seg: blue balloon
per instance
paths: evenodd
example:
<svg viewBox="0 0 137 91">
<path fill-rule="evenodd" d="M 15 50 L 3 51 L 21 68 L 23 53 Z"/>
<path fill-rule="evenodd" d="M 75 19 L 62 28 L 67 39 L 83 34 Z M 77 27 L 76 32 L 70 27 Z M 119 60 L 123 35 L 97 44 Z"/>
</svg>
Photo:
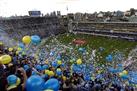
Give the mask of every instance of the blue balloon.
<svg viewBox="0 0 137 91">
<path fill-rule="evenodd" d="M 83 53 L 84 52 L 87 50 L 84 48 L 79 48 L 78 51 Z"/>
<path fill-rule="evenodd" d="M 112 66 L 111 68 L 110 66 L 108 69 L 109 72 L 112 72 L 113 70 Z"/>
<path fill-rule="evenodd" d="M 7 78 L 8 84 L 11 85 L 16 84 L 17 78 L 17 76 L 15 75 L 9 75 Z"/>
<path fill-rule="evenodd" d="M 90 75 L 85 75 L 84 78 L 85 81 L 90 81 L 91 79 Z"/>
<path fill-rule="evenodd" d="M 137 73 L 136 73 L 133 71 L 129 71 L 129 75 L 132 77 L 137 77 Z"/>
<path fill-rule="evenodd" d="M 26 46 L 22 43 L 20 43 L 17 45 L 21 48 L 24 48 Z"/>
<path fill-rule="evenodd" d="M 137 79 L 135 78 L 131 78 L 133 79 L 129 80 L 129 83 L 136 84 L 137 84 Z"/>
<path fill-rule="evenodd" d="M 121 72 L 121 69 L 117 68 L 116 70 L 115 68 L 115 73 L 117 73 Z"/>
<path fill-rule="evenodd" d="M 115 73 L 119 72 L 119 69 L 115 69 L 111 67 L 108 68 L 109 72 Z"/>
<path fill-rule="evenodd" d="M 60 76 L 61 74 L 62 76 L 62 71 L 60 70 L 56 70 L 56 74 Z"/>
<path fill-rule="evenodd" d="M 49 80 L 45 82 L 44 87 L 44 89 L 50 89 L 54 91 L 58 91 L 60 87 L 59 81 L 57 79 L 53 78 L 49 79 Z"/>
<path fill-rule="evenodd" d="M 30 68 L 28 65 L 24 65 L 24 69 L 27 70 Z"/>
<path fill-rule="evenodd" d="M 110 62 L 111 62 L 113 58 L 112 55 L 108 55 L 106 58 L 107 61 Z"/>
<path fill-rule="evenodd" d="M 122 67 L 122 64 L 118 64 L 118 67 Z"/>
<path fill-rule="evenodd" d="M 80 66 L 76 65 L 73 65 L 72 70 L 73 68 L 73 71 L 77 73 L 81 73 L 82 72 L 82 68 L 81 70 Z"/>
<path fill-rule="evenodd" d="M 76 71 L 77 73 L 81 73 L 82 70 L 79 68 L 77 68 Z"/>
<path fill-rule="evenodd" d="M 34 76 L 29 77 L 26 82 L 26 90 L 29 91 L 43 91 L 44 87 L 43 89 L 44 85 L 44 81 L 41 77 L 37 75 L 32 75 Z"/>
<path fill-rule="evenodd" d="M 56 61 L 53 61 L 52 64 L 53 67 L 57 67 L 58 65 Z"/>
<path fill-rule="evenodd" d="M 129 77 L 129 76 L 125 74 L 126 75 L 122 75 L 121 77 L 123 80 L 127 80 Z"/>
<path fill-rule="evenodd" d="M 42 68 L 42 70 L 44 70 L 48 69 L 49 66 L 47 65 L 43 65 Z"/>
<path fill-rule="evenodd" d="M 35 35 L 31 36 L 31 42 L 34 44 L 39 44 L 41 40 L 41 39 L 38 35 Z"/>
<path fill-rule="evenodd" d="M 40 65 L 36 65 L 36 69 L 38 70 L 42 70 L 42 66 Z"/>
<path fill-rule="evenodd" d="M 78 68 L 75 64 L 74 66 L 73 64 L 72 69 L 75 73 L 76 72 Z"/>
<path fill-rule="evenodd" d="M 117 68 L 117 72 L 122 72 L 123 70 L 123 68 Z"/>
<path fill-rule="evenodd" d="M 62 62 L 61 67 L 65 67 L 65 64 L 63 63 Z"/>
</svg>

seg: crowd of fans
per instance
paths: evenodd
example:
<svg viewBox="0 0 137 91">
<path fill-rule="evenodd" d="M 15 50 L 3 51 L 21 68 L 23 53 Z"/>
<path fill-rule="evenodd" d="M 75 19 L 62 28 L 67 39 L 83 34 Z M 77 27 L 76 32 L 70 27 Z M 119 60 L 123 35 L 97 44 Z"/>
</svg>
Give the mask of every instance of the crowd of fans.
<svg viewBox="0 0 137 91">
<path fill-rule="evenodd" d="M 1 29 L 7 32 L 10 38 L 11 37 L 17 39 L 21 39 L 22 37 L 23 36 L 29 34 L 34 35 L 32 34 L 37 34 L 42 36 L 40 37 L 46 37 L 52 35 L 50 34 L 55 34 L 55 35 L 59 33 L 64 33 L 65 31 L 63 27 L 62 25 L 61 27 L 61 19 L 60 19 L 57 17 L 30 17 L 28 18 L 14 19 L 4 20 L 0 20 L 0 29 Z M 28 31 L 29 30 L 31 31 Z"/>
<path fill-rule="evenodd" d="M 15 49 L 11 51 L 8 50 L 8 47 L 3 46 L 5 45 L 0 45 L 0 56 L 6 54 L 10 55 L 12 57 L 12 61 L 8 64 L 3 65 L 5 64 L 0 63 L 0 91 L 26 91 L 26 83 L 27 79 L 31 77 L 33 75 L 37 75 L 41 76 L 44 79 L 45 83 L 48 79 L 53 78 L 57 78 L 60 84 L 60 86 L 59 91 L 135 91 L 135 88 L 119 80 L 114 81 L 114 77 L 116 79 L 119 79 L 116 74 L 112 74 L 106 71 L 107 72 L 103 73 L 101 78 L 98 76 L 93 76 L 92 78 L 85 78 L 83 73 L 71 71 L 71 64 L 59 65 L 55 68 L 50 62 L 46 61 L 43 63 L 39 63 L 33 56 L 29 56 L 24 54 L 18 54 Z M 11 74 L 13 76 L 15 76 L 20 79 L 20 81 L 19 83 L 14 85 L 15 86 L 10 86 L 12 81 L 10 78 Z M 58 76 L 56 73 L 56 69 L 60 68 L 62 72 L 62 75 Z M 50 75 L 45 75 L 47 70 L 50 71 L 54 72 L 54 74 Z M 42 68 L 35 66 L 37 65 L 41 65 L 39 66 L 44 67 L 44 65 L 48 65 L 48 67 L 46 68 Z M 92 74 L 94 75 L 94 73 Z"/>
<path fill-rule="evenodd" d="M 10 63 L 6 64 L 2 64 L 0 60 L 0 91 L 28 91 L 26 83 L 29 78 L 35 75 L 39 75 L 45 82 L 52 78 L 56 78 L 59 82 L 60 87 L 58 91 L 136 91 L 135 86 L 131 85 L 121 78 L 120 78 L 118 74 L 113 74 L 105 69 L 105 72 L 100 73 L 98 69 L 102 69 L 102 67 L 98 67 L 98 66 L 95 67 L 95 71 L 91 73 L 92 77 L 87 76 L 88 77 L 85 77 L 85 73 L 82 73 L 81 70 L 77 69 L 79 71 L 75 71 L 71 69 L 72 65 L 77 65 L 77 63 L 73 63 L 67 64 L 61 63 L 53 64 L 52 61 L 42 60 L 42 58 L 38 59 L 32 55 L 28 55 L 21 53 L 17 53 L 17 49 L 9 50 L 10 49 L 2 44 L 0 44 L 0 56 L 5 55 L 10 55 L 12 59 Z M 50 19 L 44 19 L 39 17 L 39 19 L 37 19 L 33 18 L 16 21 L 17 20 L 11 20 L 11 22 L 7 21 L 2 22 L 3 27 L 9 35 L 10 38 L 16 38 L 17 40 L 28 34 L 32 35 L 35 34 L 41 35 L 41 37 L 45 37 L 52 34 L 55 35 L 59 33 L 60 34 L 64 32 L 65 32 L 60 25 L 60 21 L 56 18 Z M 60 56 L 67 56 L 67 49 L 66 51 L 64 47 L 65 53 L 61 54 L 60 52 Z M 106 34 L 110 35 L 110 32 L 106 31 L 100 33 L 102 34 Z M 118 36 L 123 34 L 121 34 L 115 33 L 111 33 L 111 35 L 115 35 Z M 62 70 L 60 74 L 57 74 L 56 71 L 58 69 Z M 101 32 L 94 31 L 94 33 L 99 33 Z M 92 27 L 89 25 L 85 28 Z M 49 71 L 53 73 L 49 75 Z M 40 62 L 40 60 L 44 61 L 45 62 Z M 87 32 L 91 33 L 91 30 Z M 135 38 L 137 37 L 134 34 Z M 129 36 L 128 34 L 125 36 Z M 15 79 L 15 83 L 13 83 L 14 81 Z M 75 56 L 75 55 L 76 54 L 72 55 Z M 56 67 L 53 66 L 57 65 L 56 66 Z M 35 46 L 34 49 L 35 51 Z M 43 56 L 38 56 L 41 57 Z M 45 90 L 44 88 L 43 91 Z"/>
<path fill-rule="evenodd" d="M 90 29 L 86 29 L 82 28 L 84 29 L 75 29 L 74 32 L 81 32 L 86 33 L 93 34 L 97 35 L 95 34 L 102 36 L 106 36 L 113 37 L 114 36 L 115 38 L 128 39 L 126 40 L 136 41 L 137 40 L 136 33 L 128 33 L 124 32 L 126 33 L 118 32 L 114 32 L 110 30 L 100 30 Z"/>
</svg>

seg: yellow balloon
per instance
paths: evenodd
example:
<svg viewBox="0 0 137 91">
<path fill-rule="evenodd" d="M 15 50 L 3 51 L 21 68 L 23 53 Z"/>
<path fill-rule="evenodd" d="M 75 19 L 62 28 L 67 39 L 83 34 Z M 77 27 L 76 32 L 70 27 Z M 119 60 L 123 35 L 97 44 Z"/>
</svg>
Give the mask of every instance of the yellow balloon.
<svg viewBox="0 0 137 91">
<path fill-rule="evenodd" d="M 16 86 L 17 85 L 18 86 L 21 82 L 20 78 L 17 78 Z"/>
<path fill-rule="evenodd" d="M 13 52 L 13 48 L 12 48 L 7 49 L 11 52 L 12 50 Z"/>
<path fill-rule="evenodd" d="M 126 74 L 127 76 L 128 72 L 129 71 L 124 70 L 123 73 L 124 74 Z"/>
<path fill-rule="evenodd" d="M 31 41 L 31 37 L 29 36 L 25 36 L 22 38 L 22 42 L 26 44 L 29 44 Z"/>
<path fill-rule="evenodd" d="M 3 42 L 0 42 L 0 45 L 3 45 Z"/>
<path fill-rule="evenodd" d="M 73 63 L 73 60 L 70 60 L 70 63 Z"/>
<path fill-rule="evenodd" d="M 59 69 L 58 67 L 57 71 L 61 71 L 60 67 Z"/>
<path fill-rule="evenodd" d="M 47 61 L 46 59 L 45 64 L 48 64 L 48 60 Z"/>
<path fill-rule="evenodd" d="M 10 63 L 12 59 L 11 60 L 11 56 L 7 55 L 4 55 L 0 57 L 0 61 L 2 64 L 6 64 Z"/>
<path fill-rule="evenodd" d="M 19 51 L 16 51 L 16 55 L 19 54 Z"/>
<path fill-rule="evenodd" d="M 123 74 L 124 73 L 119 73 L 120 78 Z"/>
<path fill-rule="evenodd" d="M 57 62 L 58 65 L 61 65 L 62 63 L 61 59 L 60 61 L 59 59 Z"/>
<path fill-rule="evenodd" d="M 26 51 L 30 50 L 28 49 L 30 48 L 26 48 Z"/>
<path fill-rule="evenodd" d="M 77 62 L 78 65 L 82 64 L 82 60 L 80 59 L 78 59 Z"/>
<path fill-rule="evenodd" d="M 46 89 L 48 90 L 43 90 L 46 91 L 54 91 L 50 89 Z"/>
<path fill-rule="evenodd" d="M 49 74 L 49 70 L 45 70 L 45 74 Z"/>
<path fill-rule="evenodd" d="M 66 81 L 67 77 L 66 79 L 66 76 L 64 76 L 62 77 L 63 81 Z"/>
<path fill-rule="evenodd" d="M 23 50 L 22 55 L 26 55 L 26 54 Z"/>
<path fill-rule="evenodd" d="M 54 72 L 53 71 L 49 71 L 48 74 L 50 76 L 54 76 Z"/>
<path fill-rule="evenodd" d="M 101 70 L 97 71 L 98 74 L 102 73 L 101 72 Z"/>
<path fill-rule="evenodd" d="M 20 51 L 23 49 L 19 47 L 18 48 L 17 50 Z"/>
</svg>

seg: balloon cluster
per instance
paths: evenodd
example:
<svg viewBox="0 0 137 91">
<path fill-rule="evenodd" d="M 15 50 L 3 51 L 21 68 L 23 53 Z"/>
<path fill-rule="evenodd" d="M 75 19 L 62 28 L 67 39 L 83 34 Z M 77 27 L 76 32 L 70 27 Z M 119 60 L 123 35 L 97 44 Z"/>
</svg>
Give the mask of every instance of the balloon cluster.
<svg viewBox="0 0 137 91">
<path fill-rule="evenodd" d="M 119 75 L 123 80 L 124 78 L 124 80 L 129 78 L 128 73 L 128 71 L 124 70 L 123 72 L 119 73 Z"/>
<path fill-rule="evenodd" d="M 57 79 L 53 78 L 51 78 L 45 82 L 43 81 L 45 80 L 41 79 L 43 78 L 37 75 L 32 75 L 34 76 L 29 77 L 26 82 L 26 87 L 27 91 L 58 91 L 60 87 L 59 81 Z"/>
<path fill-rule="evenodd" d="M 12 59 L 10 55 L 4 55 L 0 56 L 0 63 L 5 64 L 9 64 L 10 63 Z"/>
<path fill-rule="evenodd" d="M 22 38 L 22 42 L 25 44 L 30 44 L 32 41 L 32 44 L 36 45 L 40 43 L 41 39 L 38 35 L 28 36 L 29 35 L 25 36 Z"/>
<path fill-rule="evenodd" d="M 7 78 L 8 83 L 9 87 L 7 88 L 9 88 L 13 86 L 18 86 L 21 82 L 20 78 L 19 78 L 15 75 L 9 75 Z"/>
<path fill-rule="evenodd" d="M 30 44 L 31 40 L 31 37 L 29 36 L 25 36 L 22 38 L 22 42 L 25 44 Z"/>
<path fill-rule="evenodd" d="M 27 91 L 44 91 L 42 90 L 49 91 L 58 91 L 60 86 L 59 87 L 59 82 L 58 80 L 53 78 L 55 76 L 60 77 L 64 80 L 68 79 L 66 77 L 68 76 L 64 76 L 63 72 L 63 68 L 65 68 L 66 64 L 71 63 L 71 73 L 81 73 L 84 75 L 84 79 L 85 81 L 89 81 L 93 78 L 91 78 L 91 74 L 94 74 L 93 72 L 95 72 L 96 76 L 95 74 L 95 78 L 99 78 L 97 79 L 103 78 L 102 73 L 103 71 L 107 71 L 110 73 L 114 74 L 118 74 L 118 76 L 124 80 L 128 80 L 129 78 L 129 82 L 133 84 L 137 84 L 137 75 L 131 74 L 126 70 L 123 70 L 123 68 L 122 64 L 119 64 L 118 67 L 113 67 L 112 65 L 107 68 L 107 70 L 102 68 L 106 68 L 104 67 L 106 66 L 102 67 L 98 63 L 92 64 L 88 64 L 86 63 L 84 58 L 80 57 L 79 58 L 79 59 L 74 55 L 70 53 L 70 54 L 74 56 L 70 57 L 65 56 L 63 60 L 61 53 L 59 52 L 62 50 L 63 50 L 62 54 L 65 54 L 64 49 L 58 48 L 59 45 L 56 46 L 50 46 L 51 48 L 53 47 L 53 50 L 50 50 L 48 54 L 49 59 L 46 60 L 43 65 L 39 64 L 37 64 L 33 67 L 35 67 L 37 71 L 43 72 L 44 70 L 45 74 L 41 76 L 37 76 L 37 72 L 33 71 L 32 73 L 33 75 L 27 79 L 26 85 Z M 24 43 L 19 43 L 18 46 L 17 51 L 19 52 L 25 49 L 25 46 L 31 44 L 31 42 L 34 46 L 39 44 L 41 41 L 40 37 L 38 35 L 35 35 L 31 36 L 25 36 L 22 38 L 22 42 Z M 0 63 L 4 64 L 8 64 L 11 62 L 12 58 L 10 55 L 2 55 L 0 58 Z M 111 55 L 113 54 L 109 54 L 108 56 L 107 54 L 106 60 L 107 62 L 111 62 L 114 60 L 114 56 Z M 14 80 L 9 81 L 9 84 L 18 82 L 17 81 L 17 78 L 14 76 L 9 77 L 9 80 L 12 79 Z M 79 53 L 85 53 L 86 51 L 86 49 L 81 47 L 77 49 Z M 27 70 L 30 68 L 29 65 L 24 65 L 24 69 Z M 42 78 L 43 78 L 45 77 L 49 78 L 49 80 L 45 82 L 44 81 Z M 13 52 L 13 48 L 9 48 L 8 50 Z M 100 47 L 100 51 L 102 51 L 105 49 L 101 48 Z M 121 60 L 121 56 L 118 55 L 118 56 Z M 47 60 L 51 59 L 50 60 L 50 61 Z M 68 59 L 69 61 L 69 62 L 67 61 Z M 91 65 L 93 66 L 88 66 Z M 40 57 L 42 57 L 41 55 Z"/>
<path fill-rule="evenodd" d="M 112 62 L 113 58 L 113 56 L 111 54 L 107 56 L 106 59 L 108 62 Z"/>
</svg>

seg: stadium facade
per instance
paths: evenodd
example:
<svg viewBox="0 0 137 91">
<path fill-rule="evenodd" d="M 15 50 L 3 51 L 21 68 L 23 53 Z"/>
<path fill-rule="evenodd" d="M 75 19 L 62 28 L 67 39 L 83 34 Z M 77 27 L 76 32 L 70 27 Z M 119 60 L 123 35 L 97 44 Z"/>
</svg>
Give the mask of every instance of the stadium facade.
<svg viewBox="0 0 137 91">
<path fill-rule="evenodd" d="M 110 37 L 121 38 L 130 40 L 137 41 L 137 31 L 136 33 L 137 27 L 137 23 L 135 22 L 95 22 L 75 21 L 71 18 L 73 17 L 69 17 L 70 15 L 68 16 L 51 16 L 45 17 L 47 16 L 35 17 L 31 17 L 31 16 L 19 18 L 1 19 L 0 22 L 0 28 L 8 33 L 10 37 L 13 37 L 13 35 L 15 39 L 20 39 L 25 35 L 30 35 L 37 34 L 41 36 L 42 37 L 47 37 L 47 36 L 60 34 L 68 32 L 78 33 L 89 34 L 100 36 L 105 36 Z"/>
</svg>

